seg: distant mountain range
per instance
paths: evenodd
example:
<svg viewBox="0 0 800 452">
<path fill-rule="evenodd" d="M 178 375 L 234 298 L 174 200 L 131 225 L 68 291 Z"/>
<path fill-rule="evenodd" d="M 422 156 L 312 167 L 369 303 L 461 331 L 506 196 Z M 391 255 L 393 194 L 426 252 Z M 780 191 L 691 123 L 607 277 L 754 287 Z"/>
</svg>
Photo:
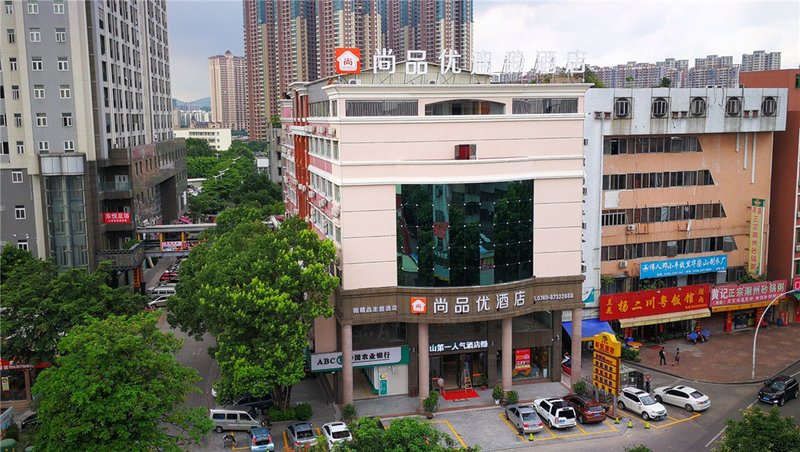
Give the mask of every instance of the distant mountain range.
<svg viewBox="0 0 800 452">
<path fill-rule="evenodd" d="M 173 108 L 181 110 L 187 110 L 191 109 L 194 110 L 203 109 L 210 110 L 211 104 L 209 96 L 204 98 L 198 99 L 190 102 L 186 102 L 173 98 L 172 100 Z"/>
</svg>

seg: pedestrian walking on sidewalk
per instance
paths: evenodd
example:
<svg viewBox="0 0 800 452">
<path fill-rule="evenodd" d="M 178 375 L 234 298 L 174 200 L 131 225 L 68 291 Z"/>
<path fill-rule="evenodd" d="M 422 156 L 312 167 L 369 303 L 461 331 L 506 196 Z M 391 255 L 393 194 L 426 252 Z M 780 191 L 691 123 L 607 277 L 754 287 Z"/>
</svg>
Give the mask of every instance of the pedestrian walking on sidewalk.
<svg viewBox="0 0 800 452">
<path fill-rule="evenodd" d="M 659 365 L 667 365 L 665 349 L 663 345 L 659 351 L 659 355 L 660 361 Z"/>
<path fill-rule="evenodd" d="M 676 367 L 679 366 L 680 358 L 680 349 L 676 347 L 676 351 L 674 356 L 675 362 L 675 364 L 674 364 Z"/>
</svg>

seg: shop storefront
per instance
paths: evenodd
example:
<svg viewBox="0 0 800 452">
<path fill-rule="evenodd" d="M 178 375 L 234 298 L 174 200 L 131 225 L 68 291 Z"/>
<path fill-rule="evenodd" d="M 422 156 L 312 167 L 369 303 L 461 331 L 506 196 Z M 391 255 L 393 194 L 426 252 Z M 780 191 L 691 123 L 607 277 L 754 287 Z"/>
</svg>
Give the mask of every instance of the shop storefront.
<svg viewBox="0 0 800 452">
<path fill-rule="evenodd" d="M 23 412 L 27 410 L 31 403 L 31 389 L 40 371 L 50 366 L 43 363 L 35 366 L 24 364 L 18 364 L 0 360 L 0 407 L 5 408 L 13 406 L 19 412 Z"/>
<path fill-rule="evenodd" d="M 562 277 L 529 279 L 512 283 L 477 287 L 445 288 L 419 288 L 397 287 L 379 289 L 341 290 L 337 293 L 337 317 L 340 351 L 326 354 L 311 355 L 313 371 L 331 372 L 340 369 L 333 377 L 340 399 L 346 385 L 358 380 L 362 365 L 360 347 L 367 343 L 384 349 L 389 340 L 409 349 L 409 357 L 403 382 L 398 373 L 387 375 L 388 395 L 401 393 L 416 396 L 423 390 L 434 388 L 441 377 L 447 390 L 462 388 L 468 384 L 473 387 L 488 386 L 507 381 L 509 385 L 520 382 L 560 380 L 561 328 L 561 310 L 581 308 L 581 277 Z M 336 354 L 334 368 L 315 369 L 314 358 Z M 354 374 L 349 378 L 345 371 L 348 353 Z"/>
<path fill-rule="evenodd" d="M 638 342 L 651 341 L 666 333 L 679 333 L 693 331 L 704 318 L 710 317 L 711 313 L 708 308 L 710 285 L 696 285 L 601 296 L 600 305 L 600 321 L 615 321 L 617 332 L 626 337 L 632 337 Z"/>
<path fill-rule="evenodd" d="M 788 290 L 786 280 L 777 280 L 752 283 L 716 285 L 711 289 L 710 300 L 710 306 L 712 313 L 712 321 L 714 325 L 721 325 L 725 333 L 755 327 L 764 310 L 770 303 Z M 779 299 L 769 310 L 764 317 L 765 321 L 769 324 L 785 325 L 794 321 L 789 312 L 791 306 L 787 303 L 781 303 Z"/>
</svg>

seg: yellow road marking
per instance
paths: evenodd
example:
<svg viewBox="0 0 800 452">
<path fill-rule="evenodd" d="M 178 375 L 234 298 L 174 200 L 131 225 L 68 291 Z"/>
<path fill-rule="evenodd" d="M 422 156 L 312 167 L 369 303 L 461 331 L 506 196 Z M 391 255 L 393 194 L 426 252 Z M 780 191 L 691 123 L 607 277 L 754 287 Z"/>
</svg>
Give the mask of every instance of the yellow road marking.
<svg viewBox="0 0 800 452">
<path fill-rule="evenodd" d="M 467 446 L 463 441 L 460 436 L 453 427 L 448 420 L 442 420 L 438 421 L 433 421 L 430 423 L 443 423 L 447 425 L 463 448 L 467 449 Z"/>
<path fill-rule="evenodd" d="M 581 427 L 579 422 L 576 421 L 576 426 L 579 430 L 585 434 L 589 434 L 588 432 Z"/>
<path fill-rule="evenodd" d="M 664 424 L 660 423 L 657 425 L 652 421 L 650 421 L 651 428 L 658 429 L 664 428 L 670 426 L 680 423 L 695 419 L 701 416 L 700 413 L 695 413 L 690 417 L 682 419 L 678 419 L 671 416 L 667 416 L 667 419 L 671 419 L 673 422 L 666 423 Z M 645 421 L 638 417 L 632 416 L 629 418 L 637 420 L 640 423 L 644 425 L 647 421 Z"/>
</svg>

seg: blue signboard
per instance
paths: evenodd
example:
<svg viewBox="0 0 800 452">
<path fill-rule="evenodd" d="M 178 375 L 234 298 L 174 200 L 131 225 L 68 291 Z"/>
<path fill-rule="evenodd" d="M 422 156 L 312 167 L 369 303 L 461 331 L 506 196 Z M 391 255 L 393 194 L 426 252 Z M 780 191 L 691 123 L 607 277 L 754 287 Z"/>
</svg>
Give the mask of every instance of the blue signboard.
<svg viewBox="0 0 800 452">
<path fill-rule="evenodd" d="M 646 279 L 682 275 L 697 274 L 722 271 L 727 270 L 727 255 L 718 255 L 714 256 L 708 256 L 657 261 L 643 262 L 640 266 L 640 279 Z"/>
</svg>

